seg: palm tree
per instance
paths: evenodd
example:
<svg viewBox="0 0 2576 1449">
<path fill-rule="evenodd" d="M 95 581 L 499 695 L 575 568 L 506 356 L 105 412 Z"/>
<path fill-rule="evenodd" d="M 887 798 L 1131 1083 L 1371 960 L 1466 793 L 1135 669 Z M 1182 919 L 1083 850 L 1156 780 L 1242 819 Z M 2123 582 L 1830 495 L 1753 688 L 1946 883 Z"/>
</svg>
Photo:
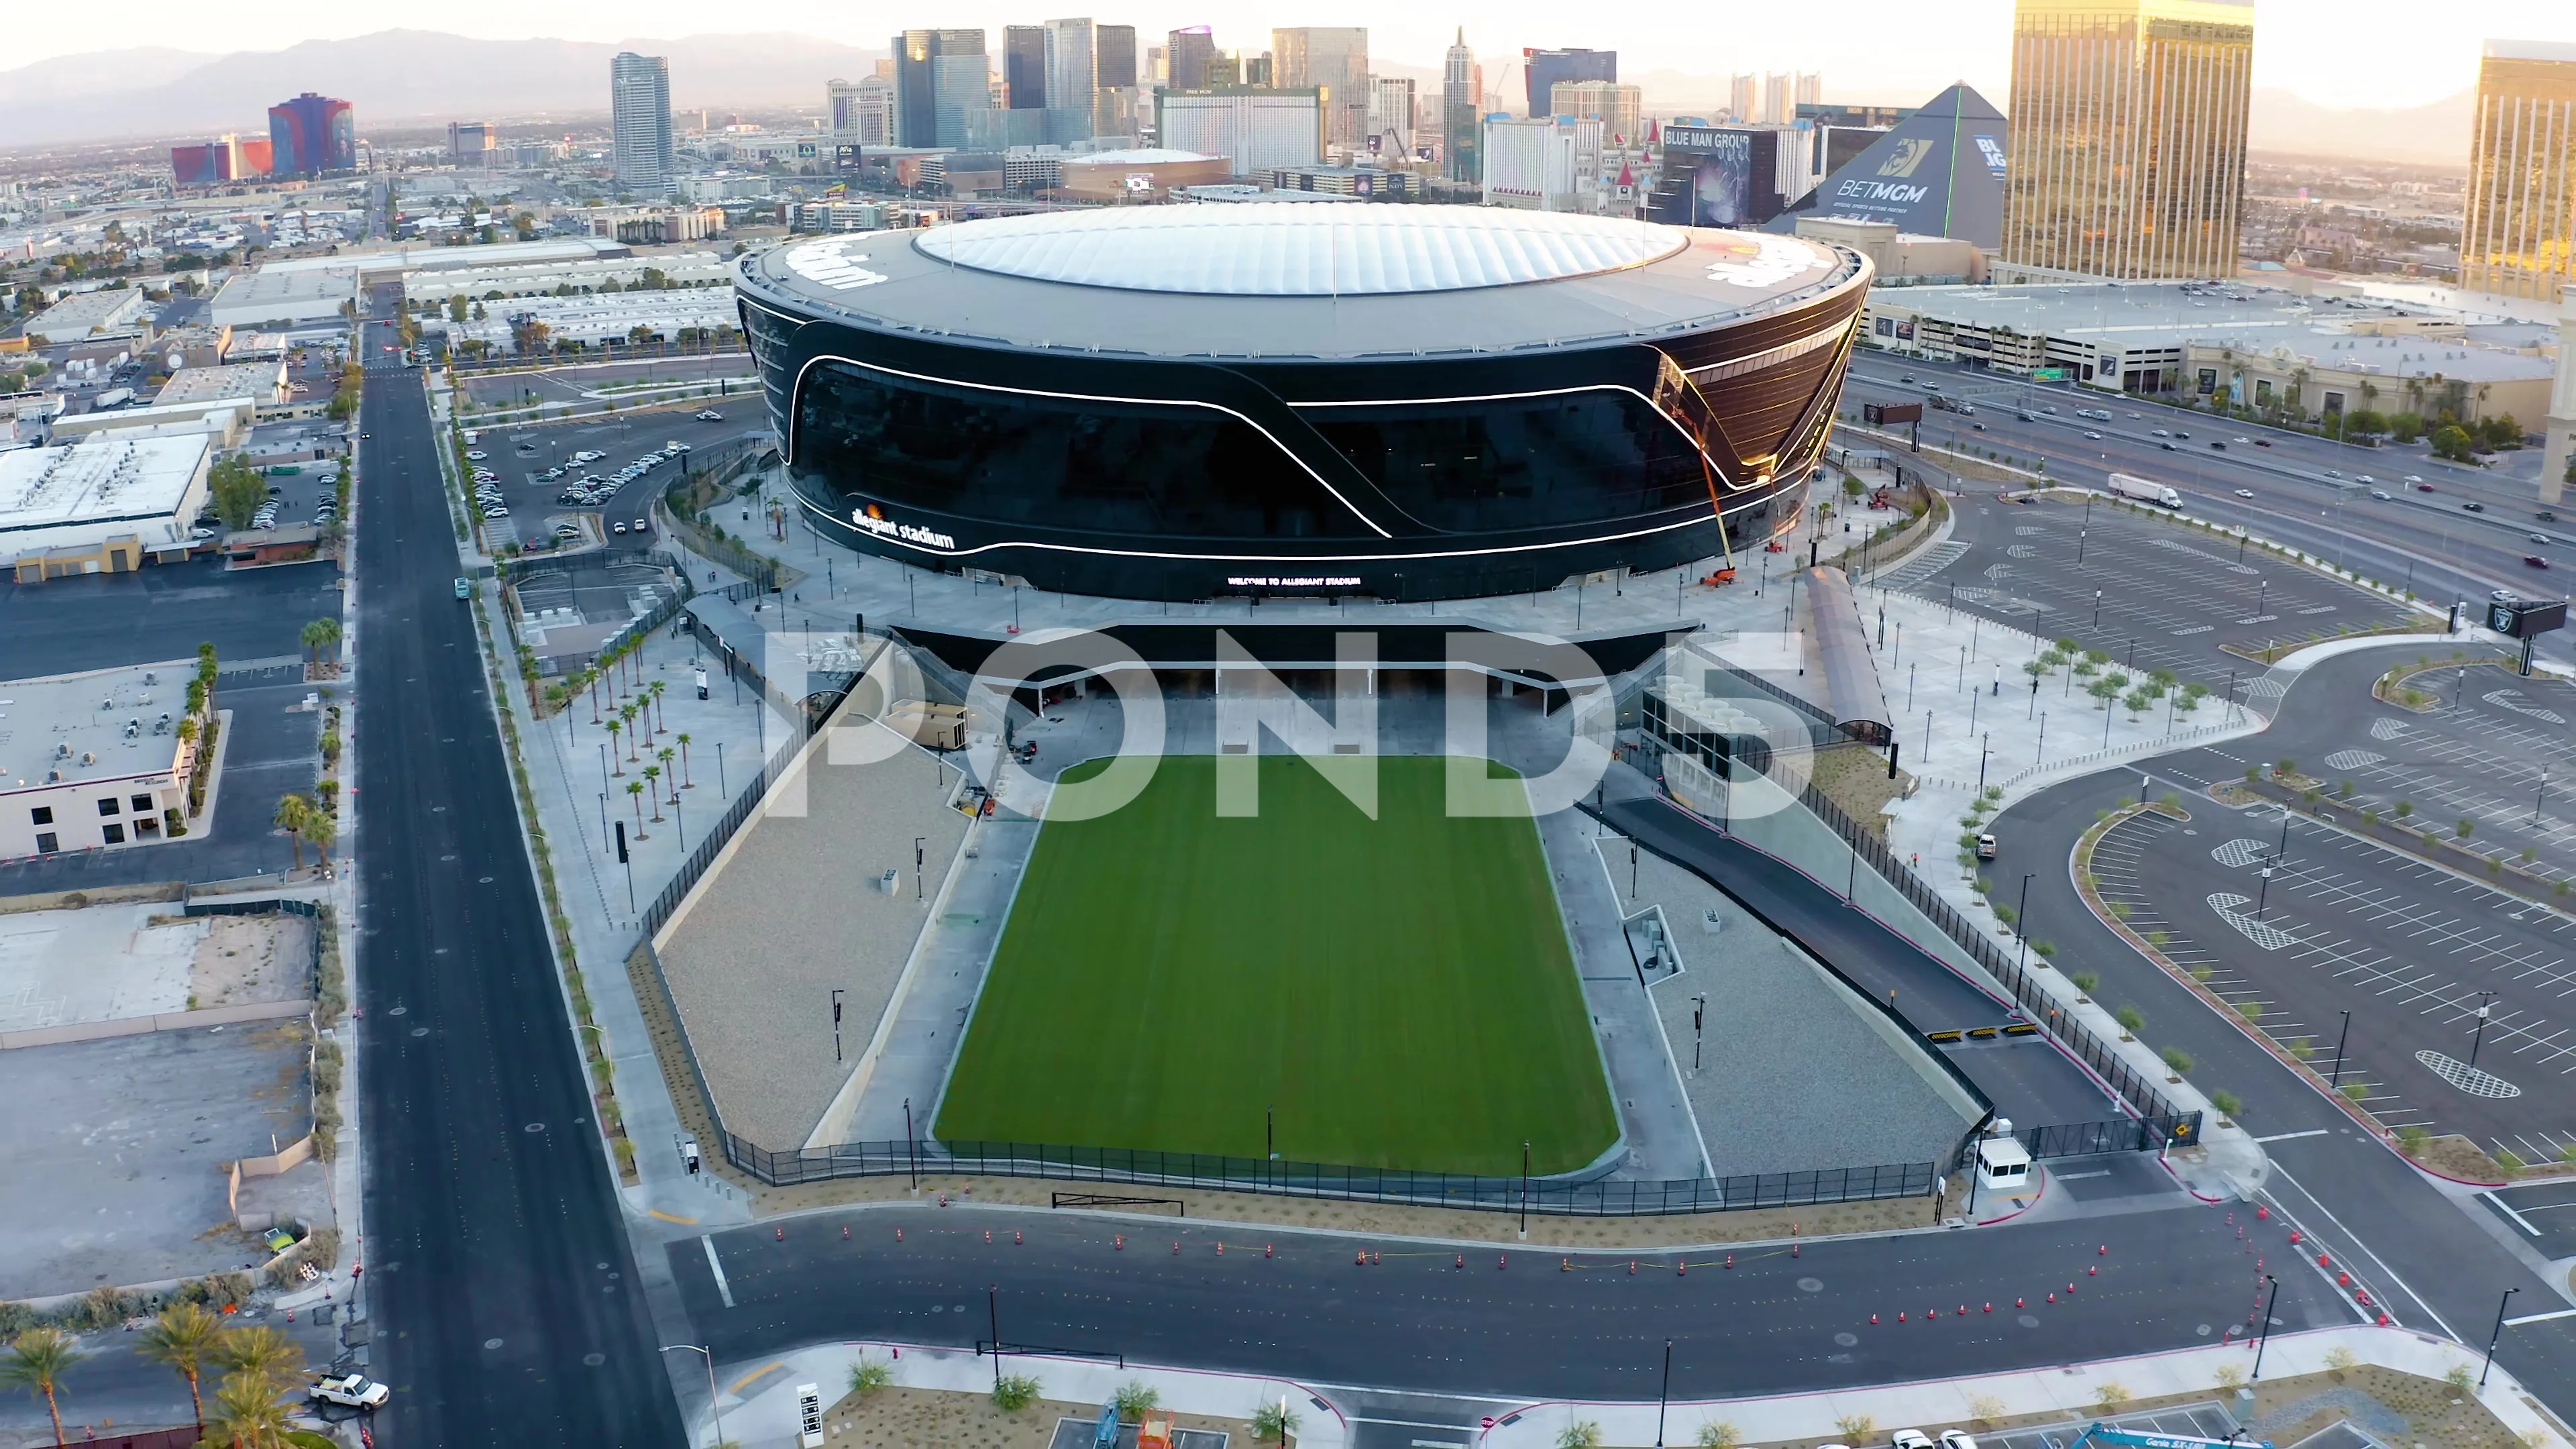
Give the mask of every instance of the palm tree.
<svg viewBox="0 0 2576 1449">
<path fill-rule="evenodd" d="M 648 687 L 649 698 L 656 711 L 656 733 L 667 732 L 667 714 L 661 710 L 661 701 L 667 687 L 666 681 L 657 679 L 651 682 Z"/>
<path fill-rule="evenodd" d="M 591 695 L 594 713 L 593 718 L 594 725 L 600 724 L 599 699 L 602 680 L 598 667 L 595 663 L 592 668 L 583 671 L 579 677 Z"/>
<path fill-rule="evenodd" d="M 616 718 L 611 718 L 606 721 L 605 728 L 610 735 L 612 775 L 622 775 L 623 757 L 616 753 L 619 734 L 623 728 L 622 722 Z"/>
<path fill-rule="evenodd" d="M 300 871 L 303 834 L 310 821 L 311 806 L 304 796 L 290 792 L 280 798 L 273 823 L 290 835 L 294 853 L 294 868 Z"/>
<path fill-rule="evenodd" d="M 304 833 L 316 846 L 320 865 L 327 877 L 330 871 L 330 850 L 336 838 L 336 818 L 329 810 L 316 807 L 310 811 L 304 827 Z"/>
<path fill-rule="evenodd" d="M 683 732 L 676 736 L 676 742 L 679 747 L 683 778 L 682 788 L 693 788 L 693 780 L 689 778 L 688 763 L 688 747 L 692 741 L 689 733 Z"/>
<path fill-rule="evenodd" d="M 659 812 L 661 801 L 656 783 L 662 772 L 660 765 L 646 765 L 642 772 L 655 807 L 655 812 L 651 818 L 654 823 L 660 823 L 664 819 Z"/>
<path fill-rule="evenodd" d="M 627 728 L 627 741 L 629 752 L 628 759 L 640 759 L 635 753 L 636 739 L 634 721 L 639 709 L 637 704 L 631 701 L 620 706 L 619 713 Z"/>
<path fill-rule="evenodd" d="M 273 1327 L 260 1326 L 230 1330 L 225 1334 L 217 1358 L 229 1369 L 277 1384 L 291 1383 L 301 1372 L 304 1357 L 302 1347 Z"/>
<path fill-rule="evenodd" d="M 205 1442 L 229 1446 L 233 1449 L 270 1449 L 283 1444 L 289 1427 L 284 1386 L 272 1376 L 244 1369 L 227 1375 L 217 1393 L 214 1419 L 205 1425 Z"/>
<path fill-rule="evenodd" d="M 169 1366 L 185 1378 L 191 1390 L 193 1416 L 201 1432 L 205 1421 L 200 1376 L 215 1360 L 224 1334 L 220 1319 L 195 1303 L 180 1303 L 166 1307 L 140 1336 L 137 1351 L 140 1357 Z"/>
<path fill-rule="evenodd" d="M 644 822 L 641 813 L 641 797 L 645 787 L 643 783 L 638 781 L 631 781 L 626 788 L 631 800 L 634 805 L 637 818 L 637 830 L 635 838 L 639 841 L 648 838 L 643 829 Z"/>
<path fill-rule="evenodd" d="M 0 1387 L 24 1387 L 46 1399 L 58 1446 L 66 1444 L 57 1399 L 63 1375 L 82 1358 L 71 1335 L 54 1327 L 38 1327 L 17 1335 L 6 1357 L 0 1357 Z"/>
<path fill-rule="evenodd" d="M 670 767 L 675 757 L 675 750 L 669 746 L 658 749 L 656 758 L 660 761 L 662 776 L 667 779 L 672 772 Z M 679 803 L 676 782 L 673 787 L 672 803 Z"/>
</svg>

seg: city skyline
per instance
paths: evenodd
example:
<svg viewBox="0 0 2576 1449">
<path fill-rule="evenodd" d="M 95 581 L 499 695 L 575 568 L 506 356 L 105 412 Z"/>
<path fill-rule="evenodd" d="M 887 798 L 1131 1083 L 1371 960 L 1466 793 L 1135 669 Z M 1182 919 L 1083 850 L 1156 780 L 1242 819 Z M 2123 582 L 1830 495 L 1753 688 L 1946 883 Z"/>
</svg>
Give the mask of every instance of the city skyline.
<svg viewBox="0 0 2576 1449">
<path fill-rule="evenodd" d="M 1933 14 L 1892 0 L 1853 0 L 1831 28 L 1812 26 L 1800 11 L 1709 13 L 1705 18 L 1604 13 L 1575 18 L 1524 0 L 1458 13 L 1419 11 L 1388 19 L 1276 2 L 1213 13 L 1158 1 L 1126 11 L 1094 11 L 1089 18 L 1156 34 L 1197 24 L 1214 25 L 1220 49 L 1260 48 L 1272 30 L 1366 19 L 1375 58 L 1436 73 L 1459 22 L 1475 27 L 1485 57 L 1513 54 L 1524 47 L 1622 49 L 1658 58 L 1654 68 L 1695 75 L 1757 70 L 1823 70 L 1837 99 L 1881 100 L 1931 92 L 1961 80 L 1998 95 L 2009 87 L 2011 0 L 1980 0 Z M 2291 38 L 2256 48 L 2252 86 L 2291 92 L 2318 105 L 2367 109 L 2418 106 L 2473 87 L 2481 43 L 2490 39 L 2576 42 L 2576 17 L 2550 0 L 2470 0 L 2449 25 L 2390 46 L 2378 21 L 2397 24 L 2400 12 L 2382 0 L 2264 0 L 2261 22 L 2266 33 Z M 558 12 L 470 0 L 441 12 L 439 28 L 482 40 L 563 39 L 625 44 L 707 33 L 700 10 L 648 0 L 610 12 Z M 874 47 L 896 30 L 928 21 L 990 29 L 1052 18 L 995 4 L 857 13 L 799 1 L 765 12 L 763 27 Z M 381 18 L 297 1 L 245 17 L 202 51 L 283 49 L 308 40 L 346 39 L 382 28 Z M 14 48 L 23 65 L 102 51 L 97 28 L 76 13 L 30 14 Z M 173 25 L 152 30 L 190 51 L 195 32 Z"/>
</svg>

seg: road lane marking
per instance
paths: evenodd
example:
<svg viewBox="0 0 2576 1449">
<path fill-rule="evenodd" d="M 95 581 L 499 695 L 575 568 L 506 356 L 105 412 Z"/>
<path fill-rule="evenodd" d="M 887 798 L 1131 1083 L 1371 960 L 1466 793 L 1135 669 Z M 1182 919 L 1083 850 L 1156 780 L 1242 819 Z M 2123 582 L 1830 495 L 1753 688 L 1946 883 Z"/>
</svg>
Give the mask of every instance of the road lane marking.
<svg viewBox="0 0 2576 1449">
<path fill-rule="evenodd" d="M 2262 1136 L 2252 1139 L 2259 1144 L 2269 1143 L 2330 1134 L 2331 1130 L 2320 1128 Z"/>
<path fill-rule="evenodd" d="M 701 1240 L 715 1283 L 718 1288 L 723 1305 L 728 1308 L 734 1307 L 735 1303 L 715 1245 L 710 1235 L 702 1235 Z"/>
<path fill-rule="evenodd" d="M 648 1216 L 667 1222 L 680 1225 L 698 1225 L 700 1220 L 675 1215 L 653 1209 L 648 1209 Z"/>
<path fill-rule="evenodd" d="M 2505 1203 L 2492 1192 L 2484 1192 L 2477 1195 L 2483 1197 L 2531 1235 L 2536 1238 L 2545 1236 L 2542 1230 L 2532 1224 L 2511 1206 Z"/>
<path fill-rule="evenodd" d="M 2505 1319 L 2505 1326 L 2517 1326 L 2571 1317 L 2576 1317 L 2576 1307 Z"/>
</svg>

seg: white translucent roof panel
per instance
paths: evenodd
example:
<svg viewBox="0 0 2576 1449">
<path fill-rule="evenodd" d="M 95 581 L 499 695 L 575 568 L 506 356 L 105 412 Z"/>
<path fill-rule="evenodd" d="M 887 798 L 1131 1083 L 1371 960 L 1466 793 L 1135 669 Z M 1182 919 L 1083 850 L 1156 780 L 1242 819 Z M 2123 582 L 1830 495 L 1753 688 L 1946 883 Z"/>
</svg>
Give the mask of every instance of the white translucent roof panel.
<svg viewBox="0 0 2576 1449">
<path fill-rule="evenodd" d="M 1242 205 L 1119 208 L 984 219 L 924 230 L 913 243 L 926 255 L 959 266 L 1045 281 L 1151 291 L 1225 295 L 1314 296 L 1431 292 L 1560 279 L 1636 266 L 1673 254 L 1688 243 L 1681 229 L 1632 220 L 1463 206 L 1396 205 L 1325 207 L 1255 202 Z"/>
</svg>

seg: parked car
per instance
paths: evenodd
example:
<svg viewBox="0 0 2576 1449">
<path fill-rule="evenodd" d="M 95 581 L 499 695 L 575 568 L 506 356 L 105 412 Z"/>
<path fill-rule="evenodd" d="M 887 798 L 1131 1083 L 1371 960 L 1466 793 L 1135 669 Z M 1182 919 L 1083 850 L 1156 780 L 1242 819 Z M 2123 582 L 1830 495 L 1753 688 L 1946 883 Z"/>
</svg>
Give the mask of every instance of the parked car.
<svg viewBox="0 0 2576 1449">
<path fill-rule="evenodd" d="M 454 581 L 454 596 L 459 599 L 470 599 L 473 595 L 473 584 L 470 578 L 459 576 Z"/>
<path fill-rule="evenodd" d="M 488 456 L 485 452 L 478 450 L 469 450 L 465 455 L 468 461 L 484 461 Z"/>
</svg>

